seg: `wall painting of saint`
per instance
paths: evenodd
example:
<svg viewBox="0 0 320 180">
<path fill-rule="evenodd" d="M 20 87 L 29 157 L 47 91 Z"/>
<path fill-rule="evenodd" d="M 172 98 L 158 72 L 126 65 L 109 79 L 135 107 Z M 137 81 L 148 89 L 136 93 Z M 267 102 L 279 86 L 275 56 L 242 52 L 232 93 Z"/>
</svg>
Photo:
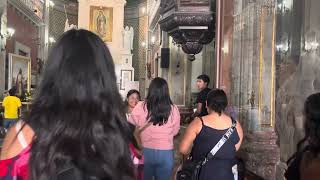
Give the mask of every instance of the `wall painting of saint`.
<svg viewBox="0 0 320 180">
<path fill-rule="evenodd" d="M 17 95 L 18 97 L 23 99 L 25 95 L 26 92 L 30 92 L 31 82 L 31 59 L 28 57 L 26 57 L 14 54 L 9 53 L 9 68 L 8 85 L 8 89 L 13 88 L 11 87 L 16 87 L 17 91 Z"/>
<path fill-rule="evenodd" d="M 89 30 L 95 33 L 105 42 L 112 42 L 113 24 L 113 8 L 107 7 L 91 6 L 90 9 L 90 15 Z"/>
</svg>

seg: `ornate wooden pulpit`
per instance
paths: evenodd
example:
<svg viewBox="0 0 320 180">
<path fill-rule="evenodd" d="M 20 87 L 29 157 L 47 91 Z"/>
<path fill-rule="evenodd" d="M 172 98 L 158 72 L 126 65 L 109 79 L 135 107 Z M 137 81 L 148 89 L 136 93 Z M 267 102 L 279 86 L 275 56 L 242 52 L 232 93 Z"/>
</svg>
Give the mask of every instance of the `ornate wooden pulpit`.
<svg viewBox="0 0 320 180">
<path fill-rule="evenodd" d="M 161 18 L 159 22 L 162 30 L 166 32 L 171 36 L 176 43 L 181 45 L 184 52 L 188 54 L 193 55 L 200 53 L 204 45 L 209 43 L 214 39 L 215 17 L 214 13 L 215 9 L 215 1 L 209 0 L 161 0 L 160 9 Z"/>
</svg>

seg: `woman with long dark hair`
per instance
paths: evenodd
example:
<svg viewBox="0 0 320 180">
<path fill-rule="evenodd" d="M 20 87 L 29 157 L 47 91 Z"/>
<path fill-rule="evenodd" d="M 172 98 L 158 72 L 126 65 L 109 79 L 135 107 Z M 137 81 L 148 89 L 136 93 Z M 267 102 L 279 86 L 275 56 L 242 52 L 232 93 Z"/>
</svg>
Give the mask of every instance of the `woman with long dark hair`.
<svg viewBox="0 0 320 180">
<path fill-rule="evenodd" d="M 144 162 L 144 180 L 151 180 L 154 178 L 157 180 L 167 180 L 171 179 L 174 163 L 173 142 L 173 138 L 178 132 L 180 128 L 180 114 L 177 106 L 173 104 L 170 98 L 168 86 L 167 82 L 161 78 L 154 78 L 150 84 L 148 94 L 144 102 L 139 102 L 133 110 L 128 120 L 139 129 L 144 129 L 141 133 L 141 140 L 143 148 Z"/>
<path fill-rule="evenodd" d="M 114 65 L 110 52 L 103 42 L 97 35 L 85 30 L 70 30 L 63 35 L 52 50 L 48 59 L 41 83 L 37 91 L 37 95 L 33 103 L 31 111 L 25 120 L 20 130 L 11 129 L 5 141 L 3 150 L 1 155 L 3 167 L 7 170 L 7 175 L 22 176 L 19 169 L 12 173 L 15 169 L 10 169 L 11 165 L 15 167 L 21 167 L 21 160 L 27 162 L 28 167 L 21 170 L 29 170 L 28 174 L 30 180 L 83 179 L 129 180 L 133 179 L 133 166 L 131 161 L 128 147 L 129 141 L 129 127 L 126 119 L 123 102 L 117 89 Z M 31 158 L 28 160 L 28 150 Z M 0 176 L 6 176 L 6 174 L 0 174 Z M 22 151 L 22 155 L 17 152 Z"/>
<path fill-rule="evenodd" d="M 304 127 L 305 133 L 305 137 L 298 143 L 297 147 L 297 151 L 288 161 L 288 169 L 285 174 L 285 177 L 289 180 L 318 180 L 320 177 L 320 117 L 320 93 L 316 93 L 311 95 L 306 99 L 304 107 L 304 112 L 305 122 Z"/>
</svg>

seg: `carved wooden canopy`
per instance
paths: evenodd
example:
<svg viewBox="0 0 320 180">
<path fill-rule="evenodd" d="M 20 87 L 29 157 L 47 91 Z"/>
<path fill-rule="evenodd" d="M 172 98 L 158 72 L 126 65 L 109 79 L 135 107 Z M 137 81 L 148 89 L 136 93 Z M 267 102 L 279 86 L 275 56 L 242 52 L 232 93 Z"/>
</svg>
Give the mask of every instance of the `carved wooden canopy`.
<svg viewBox="0 0 320 180">
<path fill-rule="evenodd" d="M 215 20 L 214 13 L 211 6 L 215 1 L 211 2 L 213 0 L 161 0 L 160 9 L 161 18 L 159 22 L 162 30 L 168 32 L 169 35 L 172 36 L 175 42 L 182 45 L 183 51 L 188 54 L 196 54 L 200 53 L 202 49 L 204 44 L 208 44 L 213 40 L 214 36 Z"/>
</svg>

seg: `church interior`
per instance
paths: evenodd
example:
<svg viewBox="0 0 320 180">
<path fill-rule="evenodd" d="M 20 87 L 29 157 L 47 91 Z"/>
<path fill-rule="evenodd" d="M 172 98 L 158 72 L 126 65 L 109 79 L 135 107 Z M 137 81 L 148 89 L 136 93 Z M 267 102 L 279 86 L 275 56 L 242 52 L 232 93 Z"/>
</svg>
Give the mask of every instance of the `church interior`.
<svg viewBox="0 0 320 180">
<path fill-rule="evenodd" d="M 244 163 L 248 179 L 282 180 L 287 166 L 286 162 L 296 150 L 296 145 L 304 136 L 303 102 L 311 94 L 320 91 L 320 47 L 320 25 L 319 0 L 152 0 L 0 0 L 0 103 L 8 94 L 8 90 L 14 86 L 18 87 L 18 94 L 22 103 L 22 111 L 28 111 L 32 105 L 32 101 L 46 65 L 47 56 L 62 34 L 71 29 L 84 29 L 94 32 L 103 40 L 110 50 L 114 61 L 118 90 L 124 99 L 129 90 L 134 89 L 139 90 L 142 98 L 146 97 L 150 83 L 156 77 L 164 78 L 168 82 L 171 99 L 179 108 L 181 116 L 181 131 L 174 141 L 178 144 L 185 129 L 191 121 L 199 91 L 196 86 L 197 77 L 202 74 L 208 75 L 211 81 L 208 87 L 224 89 L 229 101 L 229 106 L 233 108 L 244 131 L 244 141 L 237 155 Z M 5 134 L 4 130 L 0 128 L 0 149 Z M 177 162 L 180 155 L 176 154 Z"/>
</svg>

